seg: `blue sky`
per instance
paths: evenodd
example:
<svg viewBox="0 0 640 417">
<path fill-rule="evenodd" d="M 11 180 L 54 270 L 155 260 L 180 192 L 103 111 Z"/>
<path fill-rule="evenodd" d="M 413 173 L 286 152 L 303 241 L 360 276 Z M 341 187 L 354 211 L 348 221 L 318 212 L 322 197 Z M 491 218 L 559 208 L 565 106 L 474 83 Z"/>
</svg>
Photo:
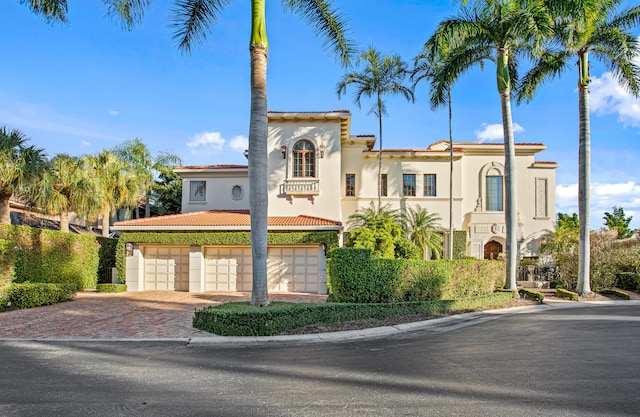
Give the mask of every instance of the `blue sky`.
<svg viewBox="0 0 640 417">
<path fill-rule="evenodd" d="M 132 31 L 122 31 L 118 22 L 108 19 L 101 1 L 69 1 L 69 25 L 49 25 L 17 0 L 1 2 L 0 48 L 4 60 L 0 70 L 0 124 L 22 130 L 51 156 L 62 152 L 77 155 L 96 153 L 138 136 L 154 152 L 171 151 L 180 155 L 185 165 L 247 163 L 241 152 L 246 148 L 249 114 L 249 54 L 250 6 L 248 1 L 231 2 L 204 43 L 185 56 L 176 48 L 168 18 L 171 0 L 156 0 L 143 22 Z M 345 109 L 352 111 L 352 134 L 377 134 L 377 119 L 369 112 L 372 102 L 364 100 L 360 109 L 352 103 L 350 92 L 338 100 L 335 86 L 345 72 L 309 27 L 294 16 L 284 12 L 278 0 L 267 4 L 267 27 L 270 45 L 268 72 L 269 109 L 279 111 L 319 111 Z M 603 227 L 602 213 L 620 205 L 633 218 L 632 227 L 640 228 L 640 102 L 619 89 L 601 64 L 592 62 L 591 106 L 592 158 L 592 228 Z M 530 103 L 512 107 L 516 142 L 544 142 L 548 147 L 537 160 L 557 162 L 557 211 L 577 212 L 577 168 L 578 126 L 576 74 L 568 71 L 562 78 L 545 84 Z M 397 53 L 410 63 L 441 19 L 455 14 L 456 7 L 443 0 L 337 0 L 333 2 L 348 19 L 352 38 L 363 50 L 372 44 L 385 54 Z M 452 89 L 454 141 L 501 141 L 501 113 L 492 65 L 482 71 L 477 69 L 464 75 Z M 400 98 L 387 98 L 388 115 L 384 120 L 384 148 L 421 148 L 448 137 L 447 110 L 431 111 L 427 101 L 428 88 L 419 85 L 413 105 Z"/>
</svg>

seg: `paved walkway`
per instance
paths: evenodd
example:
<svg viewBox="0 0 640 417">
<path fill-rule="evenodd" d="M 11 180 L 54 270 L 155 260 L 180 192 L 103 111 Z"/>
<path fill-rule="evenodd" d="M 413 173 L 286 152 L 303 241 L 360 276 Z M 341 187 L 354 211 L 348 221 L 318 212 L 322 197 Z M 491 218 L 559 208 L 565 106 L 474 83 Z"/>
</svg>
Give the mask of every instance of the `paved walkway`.
<svg viewBox="0 0 640 417">
<path fill-rule="evenodd" d="M 210 333 L 194 329 L 191 324 L 195 310 L 208 306 L 235 301 L 250 301 L 250 293 L 203 293 L 159 292 L 132 292 L 115 294 L 90 292 L 79 292 L 73 300 L 53 305 L 0 313 L 0 338 L 57 339 L 153 339 L 207 337 L 218 337 Z M 270 294 L 270 301 L 312 302 L 323 302 L 327 299 L 325 295 L 295 293 L 293 294 Z"/>
</svg>

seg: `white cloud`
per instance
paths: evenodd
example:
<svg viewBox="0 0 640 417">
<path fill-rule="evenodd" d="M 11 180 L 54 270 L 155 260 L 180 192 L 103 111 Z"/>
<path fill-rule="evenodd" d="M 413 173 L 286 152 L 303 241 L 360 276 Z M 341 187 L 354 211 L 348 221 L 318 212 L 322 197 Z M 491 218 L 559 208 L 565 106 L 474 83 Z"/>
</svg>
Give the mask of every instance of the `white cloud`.
<svg viewBox="0 0 640 417">
<path fill-rule="evenodd" d="M 640 184 L 633 181 L 629 181 L 625 183 L 591 183 L 591 217 L 590 221 L 592 229 L 598 229 L 604 226 L 604 222 L 603 217 L 605 212 L 612 212 L 613 206 L 622 207 L 625 211 L 626 216 L 634 216 L 631 226 L 633 228 L 640 227 L 640 218 L 634 215 L 640 213 Z M 568 185 L 560 185 L 556 186 L 556 206 L 557 212 L 572 214 L 578 212 L 578 184 L 572 184 Z"/>
<path fill-rule="evenodd" d="M 640 127 L 640 100 L 633 97 L 614 79 L 612 73 L 606 72 L 600 77 L 593 77 L 590 87 L 590 111 L 598 116 L 617 114 L 619 123 L 620 121 L 626 126 Z"/>
<path fill-rule="evenodd" d="M 220 132 L 202 132 L 194 135 L 193 139 L 187 143 L 187 146 L 193 148 L 200 148 L 204 148 L 204 152 L 211 153 L 222 150 L 226 141 L 222 137 Z M 197 151 L 194 149 L 194 153 Z M 202 151 L 199 149 L 198 152 Z"/>
<path fill-rule="evenodd" d="M 84 146 L 90 146 L 91 144 L 90 142 L 86 141 L 81 141 L 81 144 Z"/>
<path fill-rule="evenodd" d="M 477 139 L 482 143 L 490 141 L 499 140 L 503 140 L 504 135 L 503 132 L 503 124 L 492 124 L 482 123 L 483 129 L 475 132 Z M 524 131 L 524 128 L 520 125 L 516 123 L 513 123 L 513 130 L 514 134 L 519 133 Z"/>
<path fill-rule="evenodd" d="M 112 116 L 116 116 L 120 114 L 120 111 L 117 110 L 109 109 L 109 115 Z"/>
<path fill-rule="evenodd" d="M 243 152 L 246 149 L 248 149 L 248 138 L 243 136 L 236 136 L 230 141 L 229 146 L 230 148 L 234 150 Z"/>
</svg>

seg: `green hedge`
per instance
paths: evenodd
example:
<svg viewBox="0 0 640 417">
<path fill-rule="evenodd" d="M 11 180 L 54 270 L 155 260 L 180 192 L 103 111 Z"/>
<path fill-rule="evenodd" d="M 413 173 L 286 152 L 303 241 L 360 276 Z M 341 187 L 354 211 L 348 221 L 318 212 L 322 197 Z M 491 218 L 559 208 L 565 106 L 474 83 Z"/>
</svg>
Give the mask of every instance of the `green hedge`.
<svg viewBox="0 0 640 417">
<path fill-rule="evenodd" d="M 96 289 L 97 292 L 110 293 L 115 293 L 126 292 L 127 288 L 126 284 L 101 283 L 103 284 L 97 284 Z"/>
<path fill-rule="evenodd" d="M 560 288 L 556 288 L 556 295 L 560 298 L 568 299 L 573 301 L 577 301 L 579 300 L 579 296 L 577 293 Z"/>
<path fill-rule="evenodd" d="M 627 300 L 630 300 L 630 295 L 627 293 L 619 290 L 613 289 L 603 289 L 605 290 L 596 291 L 599 293 L 603 295 L 612 295 L 619 298 Z"/>
<path fill-rule="evenodd" d="M 465 259 L 452 261 L 446 260 L 423 261 L 396 259 L 381 259 L 372 257 L 369 249 L 349 248 L 339 248 L 331 251 L 329 266 L 329 285 L 331 301 L 358 303 L 380 303 L 406 301 L 417 301 L 465 298 L 492 293 L 499 286 L 504 284 L 505 271 L 503 262 Z"/>
<path fill-rule="evenodd" d="M 518 291 L 521 296 L 526 299 L 527 298 L 535 300 L 540 302 L 541 303 L 543 302 L 545 297 L 543 293 L 525 288 L 519 288 Z"/>
<path fill-rule="evenodd" d="M 97 282 L 97 273 L 99 262 L 99 244 L 95 237 L 73 234 L 50 230 L 1 224 L 0 229 L 0 239 L 9 242 L 1 244 L 5 247 L 2 255 L 4 264 L 2 268 L 13 269 L 12 273 L 5 272 L 0 278 L 5 287 L 8 279 L 16 283 L 30 282 L 35 283 L 64 283 L 72 285 L 77 289 L 88 288 L 94 288 Z"/>
<path fill-rule="evenodd" d="M 116 267 L 121 281 L 125 283 L 126 273 L 126 252 L 125 247 L 126 243 L 146 243 L 180 245 L 251 245 L 250 232 L 196 232 L 190 233 L 176 232 L 172 233 L 168 232 L 161 233 L 155 232 L 123 232 L 118 241 L 116 249 Z M 324 243 L 328 250 L 338 246 L 338 232 L 326 231 L 328 232 L 269 232 L 268 237 L 268 244 L 289 244 Z"/>
<path fill-rule="evenodd" d="M 453 259 L 463 259 L 466 257 L 467 241 L 467 232 L 463 230 L 453 230 Z"/>
<path fill-rule="evenodd" d="M 10 286 L 6 294 L 6 301 L 10 302 L 12 306 L 23 309 L 58 303 L 62 301 L 68 300 L 74 297 L 76 293 L 76 289 L 75 285 L 67 283 L 35 283 L 25 282 L 23 283 L 15 283 Z"/>
<path fill-rule="evenodd" d="M 617 280 L 616 281 L 616 286 L 622 289 L 632 291 L 640 291 L 640 273 L 628 272 L 621 272 L 616 275 Z"/>
<path fill-rule="evenodd" d="M 458 300 L 441 300 L 425 302 L 412 302 L 377 304 L 328 303 L 322 304 L 285 303 L 274 302 L 265 307 L 252 306 L 248 302 L 223 304 L 218 306 L 209 307 L 196 311 L 193 320 L 193 327 L 223 336 L 270 336 L 320 323 L 334 323 L 373 318 L 384 318 L 403 315 L 419 315 L 463 311 L 487 305 L 497 304 L 509 301 L 513 298 L 511 293 L 502 292 L 473 298 Z"/>
</svg>

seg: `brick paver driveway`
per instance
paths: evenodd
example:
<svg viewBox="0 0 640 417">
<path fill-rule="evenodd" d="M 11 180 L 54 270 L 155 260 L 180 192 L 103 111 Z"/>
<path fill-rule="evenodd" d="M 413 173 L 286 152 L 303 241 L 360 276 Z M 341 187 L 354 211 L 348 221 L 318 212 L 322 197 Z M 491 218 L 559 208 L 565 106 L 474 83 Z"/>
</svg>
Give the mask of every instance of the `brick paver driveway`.
<svg viewBox="0 0 640 417">
<path fill-rule="evenodd" d="M 250 293 L 203 293 L 159 292 L 133 292 L 114 294 L 90 292 L 79 292 L 73 300 L 53 305 L 29 309 L 8 311 L 0 313 L 0 338 L 36 338 L 141 339 L 149 339 L 182 338 L 216 336 L 206 332 L 195 329 L 191 325 L 194 311 L 203 307 L 233 301 L 250 300 Z M 271 301 L 314 302 L 323 302 L 327 299 L 325 295 L 293 293 L 295 294 L 270 294 Z"/>
</svg>

